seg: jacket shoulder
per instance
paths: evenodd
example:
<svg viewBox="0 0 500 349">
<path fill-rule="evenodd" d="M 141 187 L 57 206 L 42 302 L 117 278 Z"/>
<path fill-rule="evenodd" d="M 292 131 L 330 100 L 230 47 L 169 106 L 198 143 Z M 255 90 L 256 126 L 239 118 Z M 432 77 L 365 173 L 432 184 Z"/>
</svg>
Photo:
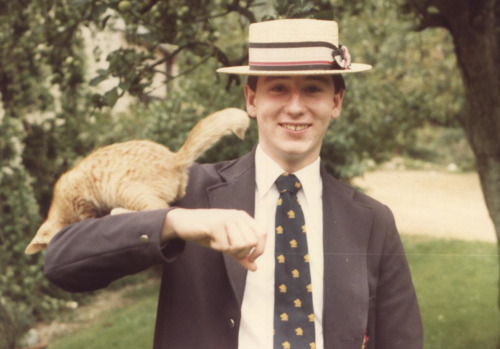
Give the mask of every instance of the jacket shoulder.
<svg viewBox="0 0 500 349">
<path fill-rule="evenodd" d="M 387 207 L 385 204 L 362 192 L 360 189 L 356 188 L 349 184 L 341 181 L 328 174 L 325 169 L 322 173 L 323 183 L 326 189 L 334 192 L 334 195 L 340 195 L 346 199 L 348 198 L 352 200 L 356 203 L 378 211 L 381 210 L 386 211 Z"/>
<path fill-rule="evenodd" d="M 213 163 L 202 164 L 196 163 L 189 168 L 188 181 L 186 189 L 186 194 L 178 203 L 180 205 L 207 199 L 207 191 L 208 189 L 222 184 L 237 178 L 246 172 L 254 168 L 253 158 L 251 153 L 237 159 Z"/>
</svg>

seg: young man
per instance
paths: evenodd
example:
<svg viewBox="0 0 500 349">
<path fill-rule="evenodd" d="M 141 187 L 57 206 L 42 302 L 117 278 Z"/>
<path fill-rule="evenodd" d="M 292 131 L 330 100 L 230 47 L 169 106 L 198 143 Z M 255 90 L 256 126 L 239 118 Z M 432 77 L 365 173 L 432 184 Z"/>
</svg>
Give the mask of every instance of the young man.
<svg viewBox="0 0 500 349">
<path fill-rule="evenodd" d="M 117 278 L 143 270 L 155 264 L 163 264 L 163 274 L 159 300 L 154 348 L 293 348 L 422 348 L 422 325 L 416 297 L 409 270 L 391 212 L 383 205 L 332 178 L 321 166 L 319 156 L 323 137 L 331 120 L 340 116 L 344 92 L 339 74 L 358 72 L 370 69 L 368 65 L 351 63 L 347 48 L 339 46 L 337 24 L 332 21 L 302 20 L 278 20 L 253 24 L 250 28 L 250 61 L 248 66 L 221 68 L 220 72 L 253 76 L 245 87 L 247 111 L 258 123 L 259 143 L 252 153 L 233 161 L 192 167 L 186 195 L 170 209 L 126 214 L 85 221 L 63 229 L 51 242 L 46 253 L 45 273 L 53 282 L 70 291 L 89 291 L 104 287 Z M 281 188 L 281 183 L 292 177 L 296 187 Z M 296 262 L 295 256 L 302 260 L 300 267 L 282 268 Z M 296 205 L 280 214 L 281 207 Z"/>
</svg>

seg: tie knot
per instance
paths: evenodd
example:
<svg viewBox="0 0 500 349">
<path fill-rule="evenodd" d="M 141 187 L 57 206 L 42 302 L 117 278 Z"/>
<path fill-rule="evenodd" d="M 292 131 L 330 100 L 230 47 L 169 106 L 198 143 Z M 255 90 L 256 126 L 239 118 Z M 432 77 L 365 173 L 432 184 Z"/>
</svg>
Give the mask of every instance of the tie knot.
<svg viewBox="0 0 500 349">
<path fill-rule="evenodd" d="M 297 193 L 298 190 L 302 188 L 302 186 L 299 180 L 295 175 L 291 174 L 285 173 L 281 174 L 276 181 L 276 184 L 278 189 L 280 193 L 286 192 Z"/>
</svg>

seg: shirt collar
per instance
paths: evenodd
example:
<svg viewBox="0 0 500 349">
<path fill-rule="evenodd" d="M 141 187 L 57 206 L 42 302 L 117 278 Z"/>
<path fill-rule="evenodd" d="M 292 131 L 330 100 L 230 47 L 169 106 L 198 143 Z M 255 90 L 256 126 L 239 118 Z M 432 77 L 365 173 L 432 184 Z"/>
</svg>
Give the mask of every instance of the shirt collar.
<svg viewBox="0 0 500 349">
<path fill-rule="evenodd" d="M 285 171 L 277 164 L 265 153 L 260 145 L 258 145 L 256 151 L 255 157 L 256 169 L 256 179 L 257 191 L 260 199 L 265 196 L 273 186 L 277 178 Z M 322 189 L 322 183 L 320 173 L 320 156 L 313 163 L 294 173 L 301 182 L 304 194 L 306 198 L 321 197 Z"/>
</svg>

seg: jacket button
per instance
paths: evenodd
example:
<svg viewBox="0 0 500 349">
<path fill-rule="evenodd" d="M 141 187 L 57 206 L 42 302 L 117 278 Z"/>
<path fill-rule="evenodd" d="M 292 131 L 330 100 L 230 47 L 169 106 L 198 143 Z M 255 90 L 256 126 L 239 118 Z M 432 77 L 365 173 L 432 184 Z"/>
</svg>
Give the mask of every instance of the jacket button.
<svg viewBox="0 0 500 349">
<path fill-rule="evenodd" d="M 230 329 L 234 329 L 235 327 L 235 320 L 231 318 L 230 320 L 229 318 L 228 325 Z"/>
<path fill-rule="evenodd" d="M 148 243 L 149 241 L 149 236 L 145 234 L 144 234 L 140 236 L 140 241 L 143 243 Z"/>
</svg>

